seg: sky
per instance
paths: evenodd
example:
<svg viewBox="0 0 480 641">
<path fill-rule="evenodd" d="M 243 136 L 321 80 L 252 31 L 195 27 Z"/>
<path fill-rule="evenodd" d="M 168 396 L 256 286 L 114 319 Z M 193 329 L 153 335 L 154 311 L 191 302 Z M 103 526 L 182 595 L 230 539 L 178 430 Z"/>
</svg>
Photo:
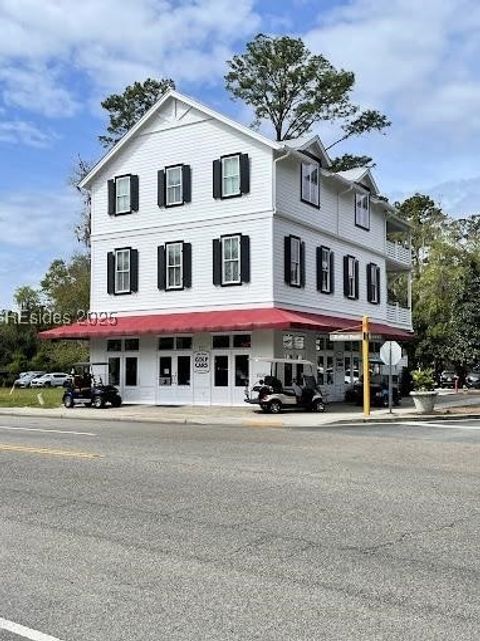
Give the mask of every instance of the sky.
<svg viewBox="0 0 480 641">
<path fill-rule="evenodd" d="M 103 153 L 96 137 L 104 131 L 107 121 L 99 102 L 110 93 L 123 91 L 127 84 L 150 77 L 173 77 L 178 89 L 248 125 L 251 113 L 240 103 L 232 101 L 224 89 L 225 60 L 243 50 L 246 42 L 260 32 L 275 35 L 285 34 L 302 37 L 312 52 L 324 54 L 335 66 L 354 71 L 356 78 L 353 100 L 365 108 L 375 108 L 386 114 L 393 123 L 385 135 L 375 133 L 335 148 L 339 151 L 371 155 L 377 164 L 375 171 L 381 190 L 394 201 L 419 191 L 430 194 L 455 216 L 478 212 L 480 199 L 480 172 L 478 146 L 480 131 L 480 3 L 476 0 L 234 0 L 59 0 L 0 0 L 0 233 L 0 309 L 11 305 L 14 290 L 23 284 L 36 286 L 54 258 L 67 258 L 83 248 L 75 241 L 74 231 L 82 205 L 68 179 L 77 156 L 93 161 Z M 335 132 L 323 124 L 314 130 L 328 144 Z"/>
</svg>

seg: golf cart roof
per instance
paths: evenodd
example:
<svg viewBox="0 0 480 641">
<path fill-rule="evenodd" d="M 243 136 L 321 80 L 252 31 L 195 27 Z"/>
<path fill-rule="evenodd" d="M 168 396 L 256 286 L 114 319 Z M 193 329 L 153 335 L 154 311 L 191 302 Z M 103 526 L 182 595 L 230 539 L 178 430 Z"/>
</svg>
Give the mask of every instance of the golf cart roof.
<svg viewBox="0 0 480 641">
<path fill-rule="evenodd" d="M 304 364 L 313 365 L 312 361 L 308 360 L 300 359 L 276 358 L 260 357 L 256 357 L 252 359 L 255 362 L 278 363 L 300 364 Z"/>
</svg>

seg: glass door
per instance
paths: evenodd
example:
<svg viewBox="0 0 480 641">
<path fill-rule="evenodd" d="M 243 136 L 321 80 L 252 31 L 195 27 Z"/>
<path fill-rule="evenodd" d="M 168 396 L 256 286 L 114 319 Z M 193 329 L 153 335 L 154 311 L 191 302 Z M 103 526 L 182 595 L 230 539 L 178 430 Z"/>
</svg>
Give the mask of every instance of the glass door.
<svg viewBox="0 0 480 641">
<path fill-rule="evenodd" d="M 159 364 L 157 398 L 158 404 L 184 404 L 191 403 L 193 399 L 192 372 L 192 359 L 190 354 L 181 354 L 173 353 L 159 355 Z"/>
<path fill-rule="evenodd" d="M 232 403 L 235 405 L 244 405 L 245 393 L 245 388 L 249 382 L 249 353 L 236 353 L 231 356 L 233 362 L 232 365 L 233 374 L 232 387 Z"/>
<path fill-rule="evenodd" d="M 212 386 L 212 404 L 219 405 L 231 405 L 230 394 L 231 377 L 230 364 L 230 355 L 227 353 L 215 353 L 213 357 Z"/>
</svg>

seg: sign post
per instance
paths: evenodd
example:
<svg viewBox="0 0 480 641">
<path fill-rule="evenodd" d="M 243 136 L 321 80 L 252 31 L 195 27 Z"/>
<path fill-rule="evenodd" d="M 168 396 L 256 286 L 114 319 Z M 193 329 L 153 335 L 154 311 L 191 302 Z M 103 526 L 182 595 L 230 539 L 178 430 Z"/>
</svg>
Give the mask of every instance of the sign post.
<svg viewBox="0 0 480 641">
<path fill-rule="evenodd" d="M 363 316 L 362 321 L 362 353 L 363 375 L 363 398 L 364 416 L 370 416 L 370 381 L 369 358 L 369 320 L 368 316 Z"/>
<path fill-rule="evenodd" d="M 401 346 L 395 341 L 386 341 L 380 351 L 380 356 L 383 363 L 389 367 L 388 382 L 388 399 L 389 413 L 392 413 L 393 399 L 392 372 L 392 368 L 400 362 L 402 355 Z"/>
</svg>

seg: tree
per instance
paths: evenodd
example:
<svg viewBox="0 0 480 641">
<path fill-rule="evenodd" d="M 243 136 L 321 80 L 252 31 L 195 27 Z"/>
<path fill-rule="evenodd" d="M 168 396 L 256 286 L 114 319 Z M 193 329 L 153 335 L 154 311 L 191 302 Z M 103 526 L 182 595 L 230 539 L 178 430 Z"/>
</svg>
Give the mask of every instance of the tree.
<svg viewBox="0 0 480 641">
<path fill-rule="evenodd" d="M 94 164 L 78 156 L 77 161 L 73 168 L 69 181 L 70 185 L 74 187 L 80 194 L 82 201 L 82 209 L 80 215 L 80 221 L 75 227 L 75 235 L 78 241 L 88 248 L 90 247 L 91 227 L 91 195 L 89 191 L 80 187 L 79 184 L 83 178 L 87 175 Z"/>
<path fill-rule="evenodd" d="M 436 205 L 430 196 L 417 193 L 401 203 L 396 203 L 399 216 L 403 218 L 412 225 L 411 240 L 414 270 L 418 271 L 428 256 L 429 249 L 434 243 L 443 237 L 447 229 L 448 217 L 442 210 L 440 206 Z"/>
<path fill-rule="evenodd" d="M 80 312 L 85 312 L 89 311 L 90 287 L 90 260 L 88 255 L 76 254 L 68 263 L 59 258 L 53 261 L 40 284 L 42 292 L 50 309 L 63 315 L 68 315 L 72 320 L 76 320 Z"/>
<path fill-rule="evenodd" d="M 351 169 L 359 167 L 367 167 L 372 169 L 376 166 L 371 157 L 367 156 L 362 156 L 349 154 L 345 154 L 332 160 L 332 164 L 330 169 L 335 172 L 341 171 L 345 171 Z"/>
<path fill-rule="evenodd" d="M 269 120 L 274 128 L 277 141 L 298 137 L 309 132 L 315 123 L 324 120 L 341 122 L 342 136 L 328 147 L 330 148 L 353 136 L 359 136 L 371 131 L 382 131 L 391 124 L 385 115 L 371 109 L 363 111 L 351 102 L 351 94 L 355 81 L 354 73 L 337 69 L 322 55 L 313 55 L 300 38 L 292 38 L 288 36 L 274 37 L 258 34 L 251 42 L 247 43 L 245 52 L 234 56 L 227 62 L 229 70 L 225 77 L 226 88 L 235 99 L 240 99 L 253 108 L 255 115 L 253 126 L 258 126 L 264 120 Z M 357 162 L 363 162 L 366 157 L 358 157 Z M 349 155 L 350 164 L 354 157 Z M 338 165 L 343 167 L 338 159 Z"/>
<path fill-rule="evenodd" d="M 101 102 L 101 106 L 108 112 L 109 122 L 106 135 L 100 135 L 99 139 L 104 147 L 109 148 L 115 144 L 120 138 L 128 132 L 131 128 L 158 100 L 160 96 L 170 88 L 174 89 L 175 85 L 173 79 L 157 79 L 148 78 L 142 83 L 137 81 L 130 85 L 120 94 L 112 94 Z"/>
</svg>

